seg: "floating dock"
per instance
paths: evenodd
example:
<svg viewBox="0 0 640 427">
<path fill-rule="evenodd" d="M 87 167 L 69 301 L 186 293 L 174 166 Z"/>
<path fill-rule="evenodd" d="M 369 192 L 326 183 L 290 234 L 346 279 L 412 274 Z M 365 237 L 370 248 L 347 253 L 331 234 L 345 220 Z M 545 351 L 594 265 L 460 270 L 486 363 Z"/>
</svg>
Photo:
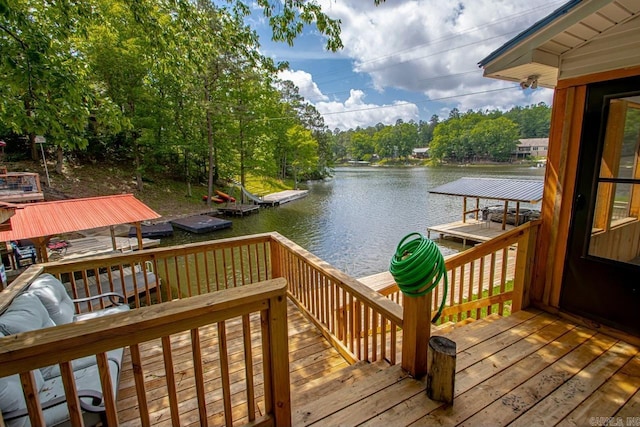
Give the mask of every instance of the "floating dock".
<svg viewBox="0 0 640 427">
<path fill-rule="evenodd" d="M 213 217 L 206 215 L 198 215 L 177 219 L 170 222 L 176 227 L 190 232 L 199 234 L 224 229 L 231 227 L 232 223 L 231 221 Z"/>
<path fill-rule="evenodd" d="M 296 200 L 308 196 L 308 190 L 286 190 L 279 192 L 270 194 L 263 197 L 260 204 L 266 206 L 276 206 Z"/>
<path fill-rule="evenodd" d="M 171 236 L 173 233 L 173 228 L 170 222 L 162 223 L 150 225 L 141 225 L 142 238 L 155 238 Z M 131 237 L 136 237 L 137 235 L 135 226 L 129 229 L 128 236 Z"/>
<path fill-rule="evenodd" d="M 427 228 L 427 237 L 431 239 L 431 233 L 437 233 L 440 238 L 450 238 L 462 241 L 463 245 L 467 246 L 467 242 L 479 243 L 488 241 L 501 235 L 515 228 L 513 225 L 505 225 L 505 229 L 502 229 L 502 224 L 489 221 L 480 221 L 473 219 L 466 219 L 466 221 L 459 221 L 428 227 Z"/>
<path fill-rule="evenodd" d="M 258 205 L 250 204 L 229 204 L 225 206 L 220 206 L 217 208 L 219 212 L 225 215 L 229 215 L 242 216 L 247 215 L 253 213 L 257 213 L 261 207 Z"/>
</svg>

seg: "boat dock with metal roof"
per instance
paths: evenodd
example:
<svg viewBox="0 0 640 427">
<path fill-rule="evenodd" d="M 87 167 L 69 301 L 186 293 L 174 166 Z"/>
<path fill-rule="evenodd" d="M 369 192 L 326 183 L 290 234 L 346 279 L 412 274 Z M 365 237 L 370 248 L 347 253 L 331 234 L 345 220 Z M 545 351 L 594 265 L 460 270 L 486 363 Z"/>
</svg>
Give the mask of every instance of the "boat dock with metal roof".
<svg viewBox="0 0 640 427">
<path fill-rule="evenodd" d="M 542 200 L 543 188 L 543 180 L 531 180 L 500 178 L 465 177 L 429 190 L 429 193 L 463 197 L 462 219 L 458 221 L 427 227 L 427 234 L 430 238 L 432 232 L 437 233 L 441 238 L 448 237 L 461 240 L 465 246 L 468 241 L 477 243 L 490 240 L 512 229 L 515 225 L 534 219 L 533 210 L 521 208 L 522 203 L 533 205 L 538 203 Z M 493 202 L 492 206 L 481 206 L 481 200 Z M 469 198 L 475 199 L 475 206 L 469 207 Z M 515 203 L 515 208 L 510 208 L 509 203 Z M 494 202 L 503 202 L 496 206 Z"/>
</svg>

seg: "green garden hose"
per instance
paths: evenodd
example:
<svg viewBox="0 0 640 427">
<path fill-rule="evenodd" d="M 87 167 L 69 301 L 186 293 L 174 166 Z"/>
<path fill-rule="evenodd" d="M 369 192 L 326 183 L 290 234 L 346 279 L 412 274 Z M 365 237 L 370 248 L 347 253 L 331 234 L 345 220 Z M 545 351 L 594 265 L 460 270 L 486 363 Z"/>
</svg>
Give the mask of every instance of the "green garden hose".
<svg viewBox="0 0 640 427">
<path fill-rule="evenodd" d="M 403 294 L 410 297 L 416 297 L 423 296 L 432 291 L 444 276 L 444 293 L 438 310 L 431 323 L 438 321 L 444 307 L 448 290 L 448 280 L 444 258 L 436 244 L 420 233 L 415 232 L 407 235 L 401 240 L 391 261 L 389 270 Z M 414 235 L 419 237 L 410 240 Z"/>
</svg>

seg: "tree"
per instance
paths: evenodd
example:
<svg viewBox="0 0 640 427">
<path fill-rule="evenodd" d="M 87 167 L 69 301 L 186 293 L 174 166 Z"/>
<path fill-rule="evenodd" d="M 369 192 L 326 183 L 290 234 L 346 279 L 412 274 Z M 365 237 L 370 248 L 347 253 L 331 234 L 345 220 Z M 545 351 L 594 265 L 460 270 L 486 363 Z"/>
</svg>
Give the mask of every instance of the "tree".
<svg viewBox="0 0 640 427">
<path fill-rule="evenodd" d="M 317 143 L 312 136 L 311 132 L 300 125 L 296 125 L 287 130 L 287 144 L 291 160 L 290 164 L 294 181 L 294 186 L 297 190 L 298 179 L 301 175 L 310 173 L 317 164 Z"/>
<path fill-rule="evenodd" d="M 510 120 L 504 117 L 499 117 L 494 119 L 483 120 L 477 123 L 470 132 L 470 138 L 474 144 L 474 150 L 477 157 L 487 160 L 506 161 L 510 159 L 518 144 L 518 126 Z"/>
<path fill-rule="evenodd" d="M 84 133 L 93 110 L 99 105 L 103 108 L 110 108 L 110 103 L 91 87 L 77 42 L 97 16 L 93 11 L 93 3 L 85 0 L 58 2 L 34 2 L 22 0 L 8 0 L 0 4 L 0 73 L 4 82 L 0 87 L 0 109 L 3 123 L 16 134 L 27 136 L 30 142 L 31 156 L 34 160 L 39 158 L 34 136 L 40 134 L 61 147 L 86 147 L 87 142 Z"/>
<path fill-rule="evenodd" d="M 504 114 L 505 117 L 516 123 L 519 127 L 520 138 L 540 138 L 549 136 L 550 125 L 551 109 L 544 103 L 539 104 L 522 107 L 518 106 L 513 108 Z"/>
</svg>

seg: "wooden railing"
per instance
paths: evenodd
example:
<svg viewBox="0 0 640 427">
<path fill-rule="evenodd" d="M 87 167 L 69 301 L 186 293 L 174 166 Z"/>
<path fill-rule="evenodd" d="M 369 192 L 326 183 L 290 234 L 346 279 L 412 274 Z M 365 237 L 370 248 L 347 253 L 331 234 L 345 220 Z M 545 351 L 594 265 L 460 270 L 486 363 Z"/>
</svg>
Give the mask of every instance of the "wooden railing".
<svg viewBox="0 0 640 427">
<path fill-rule="evenodd" d="M 449 283 L 445 307 L 438 323 L 455 322 L 470 318 L 479 319 L 494 313 L 502 315 L 517 311 L 528 304 L 528 292 L 536 235 L 540 222 L 539 220 L 526 223 L 496 238 L 459 253 L 449 256 L 445 260 Z M 433 291 L 431 300 L 432 312 L 435 313 L 441 301 L 444 290 L 444 282 L 442 281 Z M 404 306 L 404 299 L 397 286 L 388 293 L 388 298 Z"/>
<path fill-rule="evenodd" d="M 35 265 L 0 295 L 0 313 L 12 298 L 41 272 L 53 274 L 66 284 L 72 296 L 92 295 L 113 290 L 127 295 L 133 307 L 154 306 L 134 310 L 115 321 L 92 323 L 90 328 L 79 325 L 62 326 L 60 333 L 48 334 L 40 343 L 41 333 L 28 334 L 35 341 L 2 339 L 13 344 L 0 352 L 0 376 L 21 372 L 27 388 L 33 386 L 25 369 L 68 361 L 86 354 L 101 353 L 117 346 L 130 346 L 133 357 L 139 343 L 153 336 L 165 341 L 177 325 L 188 325 L 184 331 L 200 327 L 189 322 L 221 323 L 223 318 L 180 321 L 164 314 L 173 312 L 174 306 L 185 319 L 191 319 L 194 300 L 204 305 L 213 304 L 225 295 L 234 296 L 218 307 L 225 313 L 246 317 L 244 289 L 255 289 L 250 284 L 276 278 L 285 278 L 288 283 L 287 294 L 318 327 L 325 336 L 349 362 L 386 360 L 395 365 L 401 352 L 403 367 L 418 376 L 426 371 L 425 348 L 430 329 L 423 310 L 431 304 L 435 310 L 443 291 L 441 283 L 427 302 L 413 301 L 407 305 L 399 293 L 386 298 L 277 233 L 264 234 L 164 248 L 159 248 L 119 255 L 108 255 L 85 260 Z M 493 312 L 517 311 L 528 304 L 528 286 L 538 222 L 530 222 L 502 235 L 498 238 L 448 258 L 446 264 L 450 280 L 450 290 L 442 321 L 457 321 L 467 317 L 480 318 Z M 274 342 L 269 332 L 263 338 L 264 363 L 270 366 L 277 360 L 287 360 L 286 346 Z M 149 313 L 163 325 L 171 325 L 167 331 L 156 330 L 143 338 L 137 331 L 138 325 L 145 328 Z M 269 401 L 267 414 L 282 406 L 272 397 L 273 385 L 265 376 L 265 399 Z M 172 414 L 176 413 L 175 390 L 167 386 Z M 55 359 L 54 353 L 68 344 L 72 346 L 62 359 Z M 171 349 L 165 345 L 160 353 L 171 362 Z M 78 306 L 79 311 L 90 311 L 103 306 Z M 37 358 L 20 349 L 22 345 L 37 352 Z M 90 346 L 82 347 L 88 333 Z M 401 329 L 403 342 L 397 345 Z M 180 300 L 192 296 L 201 296 L 197 299 Z M 147 412 L 141 402 L 140 413 Z M 225 417 L 232 412 L 224 408 Z M 180 299 L 169 305 L 162 303 Z M 131 332 L 131 338 L 121 331 Z"/>
<path fill-rule="evenodd" d="M 147 385 L 152 377 L 155 382 L 163 378 L 172 425 L 194 424 L 207 425 L 208 417 L 223 410 L 225 425 L 233 425 L 229 379 L 229 362 L 227 358 L 226 322 L 232 319 L 240 319 L 244 344 L 244 364 L 246 371 L 246 412 L 239 418 L 253 425 L 291 425 L 291 412 L 289 386 L 286 281 L 281 278 L 257 284 L 194 297 L 71 324 L 0 338 L 0 377 L 20 373 L 32 426 L 45 424 L 32 370 L 59 363 L 64 384 L 67 405 L 73 425 L 81 425 L 82 415 L 70 361 L 81 357 L 96 354 L 102 385 L 108 425 L 119 425 L 106 354 L 109 350 L 125 347 L 130 349 L 140 423 L 145 426 L 153 425 L 149 415 Z M 197 413 L 188 420 L 181 412 L 182 402 L 178 400 L 182 384 L 181 375 L 175 372 L 174 356 L 182 358 L 179 366 L 192 365 L 197 403 Z M 223 395 L 223 401 L 212 407 L 207 394 L 207 381 L 211 381 L 207 374 L 213 371 L 220 372 Z M 217 338 L 220 366 L 216 371 L 211 365 L 211 360 L 203 360 L 204 345 L 200 343 L 201 336 L 207 340 L 213 335 Z M 264 411 L 257 409 L 258 403 L 257 383 L 254 379 L 253 369 L 261 359 L 263 368 Z M 184 360 L 184 354 L 175 356 L 172 347 L 180 334 L 185 335 L 191 346 L 191 361 Z M 141 346 L 154 345 L 161 348 L 162 358 L 153 367 L 150 360 L 140 360 Z M 261 334 L 260 354 L 252 354 L 252 335 Z M 250 318 L 259 315 L 259 330 L 252 332 Z M 165 371 L 165 375 L 155 375 L 159 371 Z"/>
<path fill-rule="evenodd" d="M 398 350 L 396 345 L 398 328 L 402 328 L 402 310 L 400 306 L 365 286 L 355 279 L 336 269 L 296 244 L 280 235 L 274 234 L 271 252 L 273 261 L 278 260 L 272 266 L 274 276 L 284 276 L 290 284 L 289 289 L 290 295 L 295 302 L 333 344 L 343 356 L 352 362 L 359 360 L 373 361 L 385 359 L 392 364 L 396 364 L 396 354 Z"/>
<path fill-rule="evenodd" d="M 7 202 L 17 202 L 40 201 L 44 200 L 44 196 L 42 190 L 38 173 L 24 172 L 8 172 L 0 171 L 0 200 Z"/>
<path fill-rule="evenodd" d="M 81 297 L 99 294 L 108 291 L 114 291 L 125 295 L 134 308 L 246 285 L 276 277 L 271 274 L 271 260 L 269 250 L 270 234 L 260 234 L 239 238 L 233 238 L 171 247 L 150 249 L 126 254 L 106 255 L 80 260 L 44 264 L 44 272 L 52 274 L 65 283 L 72 297 Z M 85 305 L 78 308 L 83 312 L 103 307 Z M 145 272 L 153 274 L 141 274 Z"/>
</svg>

